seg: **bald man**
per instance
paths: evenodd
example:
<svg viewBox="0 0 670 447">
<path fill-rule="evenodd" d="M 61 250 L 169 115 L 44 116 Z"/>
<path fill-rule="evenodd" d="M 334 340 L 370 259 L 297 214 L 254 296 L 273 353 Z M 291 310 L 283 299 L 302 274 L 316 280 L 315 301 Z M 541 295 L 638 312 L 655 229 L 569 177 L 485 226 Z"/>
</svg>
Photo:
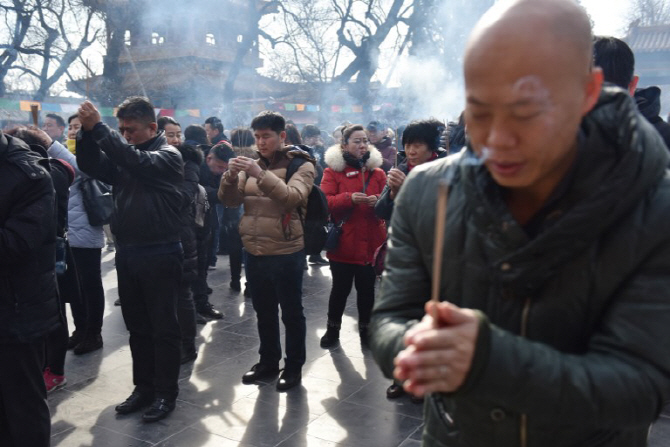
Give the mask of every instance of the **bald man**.
<svg viewBox="0 0 670 447">
<path fill-rule="evenodd" d="M 396 199 L 385 274 L 373 317 L 371 347 L 384 373 L 403 382 L 406 391 L 425 398 L 424 446 L 645 446 L 648 429 L 670 396 L 670 232 L 670 179 L 665 176 L 668 156 L 659 135 L 637 113 L 633 100 L 622 90 L 601 89 L 602 72 L 592 67 L 590 24 L 586 14 L 573 0 L 521 0 L 497 3 L 473 30 L 465 55 L 466 122 L 471 144 L 461 153 L 414 169 Z M 440 273 L 432 272 L 437 191 L 439 183 L 446 180 L 449 186 L 443 262 Z M 440 303 L 427 303 L 434 274 L 440 274 Z"/>
</svg>

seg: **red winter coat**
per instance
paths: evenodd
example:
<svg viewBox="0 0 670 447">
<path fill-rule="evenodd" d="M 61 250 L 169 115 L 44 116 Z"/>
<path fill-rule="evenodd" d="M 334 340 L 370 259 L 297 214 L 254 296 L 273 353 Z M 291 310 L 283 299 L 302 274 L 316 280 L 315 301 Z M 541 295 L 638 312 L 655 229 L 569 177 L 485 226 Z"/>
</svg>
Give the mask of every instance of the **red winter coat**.
<svg viewBox="0 0 670 447">
<path fill-rule="evenodd" d="M 370 146 L 370 155 L 363 172 L 346 164 L 343 155 L 340 145 L 331 147 L 327 150 L 324 157 L 327 164 L 320 187 L 326 196 L 331 216 L 336 222 L 349 215 L 348 219 L 343 226 L 338 249 L 326 252 L 329 259 L 336 262 L 364 265 L 371 264 L 375 251 L 386 239 L 386 229 L 384 221 L 376 217 L 373 207 L 365 205 L 353 205 L 351 197 L 354 192 L 363 192 L 364 180 L 370 178 L 365 194 L 370 195 L 380 195 L 386 183 L 386 175 L 380 167 L 383 161 L 382 157 L 378 150 Z"/>
</svg>

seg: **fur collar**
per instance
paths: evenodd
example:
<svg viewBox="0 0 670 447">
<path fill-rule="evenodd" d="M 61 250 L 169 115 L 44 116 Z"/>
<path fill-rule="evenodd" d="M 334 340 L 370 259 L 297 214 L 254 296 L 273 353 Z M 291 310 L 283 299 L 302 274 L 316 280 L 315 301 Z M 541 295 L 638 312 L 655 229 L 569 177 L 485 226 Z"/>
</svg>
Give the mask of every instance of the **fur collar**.
<svg viewBox="0 0 670 447">
<path fill-rule="evenodd" d="M 343 172 L 347 165 L 344 159 L 341 146 L 339 144 L 330 147 L 325 153 L 324 159 L 327 165 L 336 172 Z M 383 162 L 383 158 L 380 152 L 373 146 L 369 144 L 368 149 L 370 156 L 366 163 L 366 169 L 371 170 L 381 167 Z"/>
</svg>

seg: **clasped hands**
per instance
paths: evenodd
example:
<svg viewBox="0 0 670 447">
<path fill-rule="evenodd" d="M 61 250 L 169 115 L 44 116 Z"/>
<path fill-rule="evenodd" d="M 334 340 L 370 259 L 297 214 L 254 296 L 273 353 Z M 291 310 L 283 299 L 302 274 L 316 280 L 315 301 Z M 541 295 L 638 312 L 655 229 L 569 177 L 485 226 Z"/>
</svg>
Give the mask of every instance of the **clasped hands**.
<svg viewBox="0 0 670 447">
<path fill-rule="evenodd" d="M 351 200 L 354 205 L 359 205 L 357 204 L 366 205 L 372 207 L 374 207 L 378 199 L 376 195 L 372 195 L 368 196 L 365 193 L 357 192 L 351 194 Z"/>
<path fill-rule="evenodd" d="M 406 175 L 400 170 L 396 168 L 389 169 L 387 176 L 387 185 L 389 186 L 391 198 L 394 199 L 398 193 L 400 189 L 406 178 Z"/>
<path fill-rule="evenodd" d="M 435 392 L 453 393 L 463 384 L 472 365 L 480 321 L 473 310 L 460 308 L 448 302 L 435 303 L 430 301 L 425 306 L 426 314 L 420 323 L 408 330 L 404 337 L 405 348 L 394 359 L 394 377 L 400 381 L 407 392 L 419 397 Z"/>
<path fill-rule="evenodd" d="M 230 160 L 228 165 L 229 177 L 232 180 L 236 180 L 239 172 L 244 171 L 251 177 L 257 178 L 262 170 L 256 161 L 248 157 L 239 156 L 231 159 Z"/>
<path fill-rule="evenodd" d="M 80 106 L 78 110 L 77 115 L 81 124 L 82 128 L 86 131 L 92 130 L 95 125 L 101 121 L 101 115 L 97 109 L 90 101 L 86 100 Z"/>
</svg>

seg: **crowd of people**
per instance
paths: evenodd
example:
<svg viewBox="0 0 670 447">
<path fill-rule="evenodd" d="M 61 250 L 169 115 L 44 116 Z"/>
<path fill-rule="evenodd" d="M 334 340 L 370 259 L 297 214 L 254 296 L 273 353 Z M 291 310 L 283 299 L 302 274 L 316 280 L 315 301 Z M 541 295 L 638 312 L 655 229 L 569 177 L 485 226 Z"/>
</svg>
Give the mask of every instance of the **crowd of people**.
<svg viewBox="0 0 670 447">
<path fill-rule="evenodd" d="M 180 366 L 197 359 L 197 325 L 226 317 L 210 303 L 209 271 L 223 252 L 229 256 L 230 288 L 250 299 L 256 315 L 259 340 L 258 361 L 240 378 L 245 385 L 277 377 L 276 390 L 285 392 L 301 384 L 306 357 L 306 322 L 302 301 L 302 282 L 306 264 L 329 265 L 333 277 L 320 345 L 325 349 L 337 348 L 347 297 L 355 286 L 359 336 L 390 380 L 389 399 L 408 393 L 425 404 L 424 446 L 645 445 L 649 428 L 670 397 L 670 237 L 664 229 L 670 215 L 669 163 L 670 125 L 661 119 L 658 87 L 639 88 L 632 51 L 623 41 L 610 37 L 592 38 L 589 17 L 571 0 L 516 0 L 495 4 L 473 30 L 464 58 L 466 106 L 457 123 L 428 118 L 412 121 L 397 132 L 375 119 L 366 124 L 344 123 L 328 133 L 311 124 L 300 129 L 277 112 L 263 111 L 246 127 L 227 132 L 217 116 L 184 128 L 173 117 L 157 117 L 149 99 L 130 96 L 117 108 L 118 131 L 104 123 L 97 107 L 87 100 L 66 121 L 57 114 L 47 114 L 41 127 L 22 125 L 0 135 L 0 345 L 6 361 L 0 364 L 0 446 L 48 446 L 50 425 L 46 394 L 67 384 L 66 351 L 82 356 L 101 348 L 105 297 L 101 274 L 102 248 L 114 249 L 120 310 L 129 333 L 134 391 L 114 409 L 120 414 L 140 412 L 146 423 L 162 420 L 175 410 Z M 326 199 L 330 222 L 323 242 L 325 254 L 306 252 L 305 216 L 315 187 Z M 436 242 L 443 238 L 443 256 L 436 262 Z M 110 212 L 103 222 L 96 213 L 107 206 Z M 75 324 L 69 333 L 66 302 Z M 446 185 L 446 203 L 437 193 Z M 280 317 L 286 331 L 282 346 Z"/>
</svg>

